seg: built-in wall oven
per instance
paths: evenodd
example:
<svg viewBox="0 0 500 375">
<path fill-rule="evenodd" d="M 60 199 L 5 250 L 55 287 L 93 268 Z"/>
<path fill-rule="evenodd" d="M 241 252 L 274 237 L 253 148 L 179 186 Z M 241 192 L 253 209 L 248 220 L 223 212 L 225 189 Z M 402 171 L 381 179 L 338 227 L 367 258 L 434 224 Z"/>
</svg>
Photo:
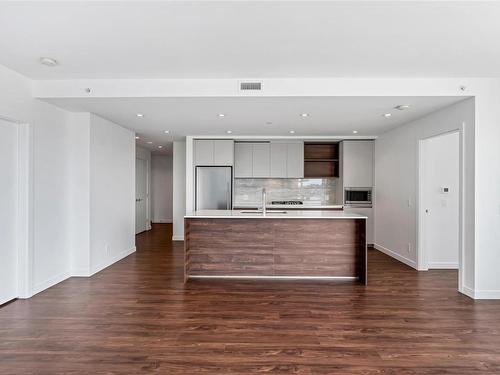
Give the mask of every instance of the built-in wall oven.
<svg viewBox="0 0 500 375">
<path fill-rule="evenodd" d="M 346 187 L 344 197 L 345 205 L 349 206 L 358 207 L 372 207 L 372 188 Z"/>
</svg>

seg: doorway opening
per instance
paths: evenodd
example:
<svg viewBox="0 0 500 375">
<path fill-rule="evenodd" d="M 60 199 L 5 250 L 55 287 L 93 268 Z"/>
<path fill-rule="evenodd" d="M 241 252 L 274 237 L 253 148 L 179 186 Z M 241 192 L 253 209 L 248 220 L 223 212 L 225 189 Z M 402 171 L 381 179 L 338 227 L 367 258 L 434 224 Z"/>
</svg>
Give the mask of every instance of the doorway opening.
<svg viewBox="0 0 500 375">
<path fill-rule="evenodd" d="M 149 229 L 150 224 L 149 223 L 149 184 L 148 161 L 140 158 L 136 158 L 136 196 L 135 200 L 136 210 L 136 218 L 135 222 L 136 230 L 136 234 L 143 232 Z"/>
<path fill-rule="evenodd" d="M 457 130 L 420 140 L 419 177 L 419 246 L 418 257 L 419 269 L 423 270 L 438 269 L 458 269 L 460 282 L 462 252 L 461 229 L 462 196 L 461 169 L 462 162 L 461 141 L 461 132 Z"/>
</svg>

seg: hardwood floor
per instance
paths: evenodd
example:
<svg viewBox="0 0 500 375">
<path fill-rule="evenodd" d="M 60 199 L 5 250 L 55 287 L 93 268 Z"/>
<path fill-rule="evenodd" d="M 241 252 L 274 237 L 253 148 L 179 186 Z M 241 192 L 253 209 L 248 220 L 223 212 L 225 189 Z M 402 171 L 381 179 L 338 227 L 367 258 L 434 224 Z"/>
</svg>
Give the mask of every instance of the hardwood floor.
<svg viewBox="0 0 500 375">
<path fill-rule="evenodd" d="M 16 301 L 0 308 L 0 374 L 262 374 L 365 374 L 369 375 L 450 374 L 500 374 L 500 301 L 474 301 L 456 292 L 457 271 L 440 271 L 418 272 L 374 250 L 369 251 L 369 285 L 333 282 L 195 280 L 183 285 L 183 243 L 170 244 L 171 226 L 155 225 L 154 230 L 138 235 L 138 252 L 90 278 L 72 278 L 28 300 Z"/>
</svg>

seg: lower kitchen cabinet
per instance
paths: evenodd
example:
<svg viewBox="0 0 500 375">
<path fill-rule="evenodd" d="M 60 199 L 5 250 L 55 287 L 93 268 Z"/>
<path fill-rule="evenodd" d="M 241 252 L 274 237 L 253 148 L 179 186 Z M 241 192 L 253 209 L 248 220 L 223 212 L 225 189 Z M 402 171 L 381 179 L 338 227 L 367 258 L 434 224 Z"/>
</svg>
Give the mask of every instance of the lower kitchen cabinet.
<svg viewBox="0 0 500 375">
<path fill-rule="evenodd" d="M 365 207 L 344 207 L 344 211 L 349 213 L 353 213 L 366 216 L 368 217 L 366 228 L 366 244 L 374 244 L 374 213 L 373 208 Z"/>
</svg>

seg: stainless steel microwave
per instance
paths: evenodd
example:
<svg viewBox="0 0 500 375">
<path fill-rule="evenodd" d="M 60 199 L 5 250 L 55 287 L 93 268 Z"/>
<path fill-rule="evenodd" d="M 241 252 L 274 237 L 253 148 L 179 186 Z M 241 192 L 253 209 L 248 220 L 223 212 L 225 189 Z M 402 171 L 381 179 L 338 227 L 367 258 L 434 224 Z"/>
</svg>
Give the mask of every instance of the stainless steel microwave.
<svg viewBox="0 0 500 375">
<path fill-rule="evenodd" d="M 346 205 L 359 206 L 372 206 L 372 188 L 359 188 L 347 187 L 345 189 L 345 193 L 344 197 Z"/>
</svg>

